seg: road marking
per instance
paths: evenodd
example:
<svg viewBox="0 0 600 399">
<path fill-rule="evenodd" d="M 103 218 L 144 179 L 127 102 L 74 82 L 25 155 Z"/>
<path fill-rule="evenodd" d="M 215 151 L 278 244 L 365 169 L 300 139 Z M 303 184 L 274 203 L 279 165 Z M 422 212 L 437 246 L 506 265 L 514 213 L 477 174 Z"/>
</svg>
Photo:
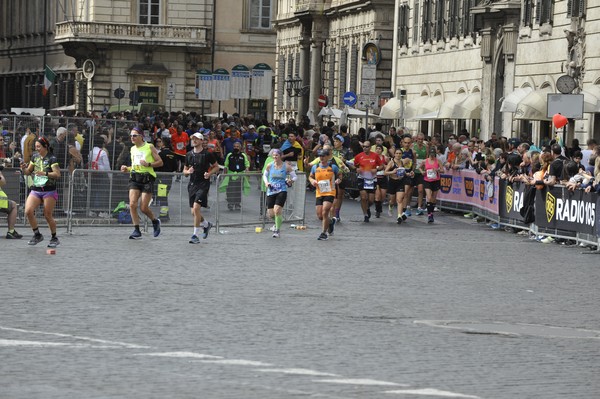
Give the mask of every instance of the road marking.
<svg viewBox="0 0 600 399">
<path fill-rule="evenodd" d="M 391 382 L 377 380 L 371 379 L 346 379 L 343 378 L 339 379 L 329 379 L 313 380 L 313 382 L 328 383 L 340 384 L 359 385 L 382 386 L 393 386 L 408 387 L 408 384 L 403 384 Z"/>
<path fill-rule="evenodd" d="M 176 352 L 139 353 L 134 355 L 139 356 L 147 356 L 160 357 L 181 358 L 207 359 L 223 359 L 223 357 L 204 354 L 199 353 L 182 351 Z"/>
<path fill-rule="evenodd" d="M 62 343 L 56 342 L 34 341 L 22 340 L 0 339 L 0 347 L 35 347 L 39 348 L 56 347 L 86 348 L 103 349 L 112 349 L 121 348 L 121 346 L 94 345 L 86 344 L 82 344 Z"/>
<path fill-rule="evenodd" d="M 7 327 L 0 326 L 0 330 L 28 333 L 29 334 L 37 334 L 53 336 L 65 338 L 69 338 L 73 339 L 99 343 L 110 345 L 116 345 L 120 347 L 135 349 L 149 349 L 149 346 L 145 346 L 120 342 L 97 339 L 92 338 L 83 336 L 79 336 L 67 334 L 48 332 L 39 331 L 22 329 Z"/>
<path fill-rule="evenodd" d="M 461 398 L 476 399 L 480 399 L 478 396 L 468 395 L 447 391 L 444 391 L 431 388 L 426 388 L 422 389 L 400 390 L 388 391 L 384 392 L 390 394 L 413 395 L 419 395 L 436 396 L 452 398 Z"/>
<path fill-rule="evenodd" d="M 198 362 L 205 363 L 219 364 L 230 365 L 255 366 L 261 366 L 266 367 L 273 366 L 273 364 L 256 361 L 240 359 L 221 359 L 219 360 L 201 360 Z"/>
<path fill-rule="evenodd" d="M 276 373 L 296 375 L 318 376 L 327 377 L 339 377 L 339 375 L 335 374 L 316 371 L 314 370 L 298 368 L 289 368 L 285 369 L 260 369 L 257 371 L 268 373 Z"/>
</svg>

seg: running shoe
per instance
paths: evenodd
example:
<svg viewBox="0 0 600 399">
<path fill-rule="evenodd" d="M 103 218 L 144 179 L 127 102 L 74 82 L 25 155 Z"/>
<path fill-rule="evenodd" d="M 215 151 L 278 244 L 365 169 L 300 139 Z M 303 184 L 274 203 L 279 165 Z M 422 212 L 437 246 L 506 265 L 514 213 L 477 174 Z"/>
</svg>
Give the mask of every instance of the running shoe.
<svg viewBox="0 0 600 399">
<path fill-rule="evenodd" d="M 55 248 L 59 246 L 60 244 L 60 242 L 58 238 L 56 237 L 52 237 L 48 245 L 46 246 L 49 248 Z"/>
<path fill-rule="evenodd" d="M 475 216 L 474 213 L 470 212 L 465 214 L 462 216 L 465 218 L 473 218 Z"/>
<path fill-rule="evenodd" d="M 365 223 L 369 223 L 369 221 L 370 217 L 367 215 L 364 216 L 364 221 Z"/>
<path fill-rule="evenodd" d="M 30 240 L 28 243 L 28 245 L 35 245 L 43 241 L 43 239 L 44 239 L 42 234 L 35 234 Z"/>
<path fill-rule="evenodd" d="M 370 219 L 372 215 L 371 216 L 371 212 L 370 208 L 368 208 L 367 213 L 368 218 Z"/>
<path fill-rule="evenodd" d="M 425 210 L 421 208 L 417 208 L 416 214 L 417 216 L 421 216 L 425 214 L 424 213 Z"/>
<path fill-rule="evenodd" d="M 275 231 L 277 230 L 276 225 L 274 225 L 270 227 L 269 230 L 274 232 Z"/>
<path fill-rule="evenodd" d="M 279 230 L 275 230 L 272 236 L 274 238 L 278 238 L 280 237 L 280 233 Z"/>
<path fill-rule="evenodd" d="M 397 220 L 397 224 L 401 224 L 403 221 L 402 217 L 400 216 L 398 216 Z"/>
<path fill-rule="evenodd" d="M 494 223 L 490 225 L 490 229 L 491 228 L 495 230 L 496 230 L 500 229 L 500 225 L 498 223 Z"/>
<path fill-rule="evenodd" d="M 129 239 L 137 240 L 138 239 L 142 239 L 142 234 L 140 230 L 136 229 L 134 229 L 134 230 L 129 237 Z"/>
<path fill-rule="evenodd" d="M 545 244 L 549 244 L 555 242 L 555 239 L 549 236 L 539 241 Z"/>
<path fill-rule="evenodd" d="M 407 208 L 405 212 L 403 213 L 407 216 L 412 216 L 412 213 L 410 208 Z"/>
<path fill-rule="evenodd" d="M 153 235 L 154 237 L 158 237 L 160 235 L 161 231 L 161 223 L 160 219 L 156 219 L 156 220 L 152 222 L 153 228 Z"/>
<path fill-rule="evenodd" d="M 15 230 L 11 231 L 13 232 L 7 232 L 6 237 L 6 239 L 22 239 L 20 238 L 24 237 Z"/>
<path fill-rule="evenodd" d="M 401 216 L 402 220 L 405 221 L 407 220 L 408 216 L 411 216 L 406 213 L 408 212 L 404 212 Z"/>
<path fill-rule="evenodd" d="M 328 240 L 328 237 L 326 233 L 321 233 L 318 238 L 318 240 Z"/>
<path fill-rule="evenodd" d="M 429 214 L 428 217 L 428 223 L 434 223 L 434 219 L 433 214 Z"/>
<path fill-rule="evenodd" d="M 375 217 L 378 218 L 380 218 L 381 214 L 381 212 L 376 211 L 375 213 Z"/>
<path fill-rule="evenodd" d="M 212 227 L 213 226 L 211 222 L 207 222 L 207 226 L 203 228 L 203 231 L 202 238 L 205 239 L 208 237 L 209 233 L 209 232 Z"/>
<path fill-rule="evenodd" d="M 330 221 L 328 229 L 328 233 L 331 235 L 333 235 L 335 223 L 336 223 L 336 219 L 334 218 L 333 217 Z"/>
<path fill-rule="evenodd" d="M 198 236 L 194 234 L 195 235 L 192 235 L 189 241 L 190 244 L 199 244 L 200 242 L 200 240 Z"/>
</svg>

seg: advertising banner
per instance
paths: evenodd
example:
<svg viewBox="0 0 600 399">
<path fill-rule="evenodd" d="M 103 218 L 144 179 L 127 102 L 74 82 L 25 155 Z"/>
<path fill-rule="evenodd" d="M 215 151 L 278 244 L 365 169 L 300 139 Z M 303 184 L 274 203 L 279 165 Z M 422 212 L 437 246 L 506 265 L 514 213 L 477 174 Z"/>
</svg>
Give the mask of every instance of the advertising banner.
<svg viewBox="0 0 600 399">
<path fill-rule="evenodd" d="M 252 70 L 251 93 L 251 99 L 270 99 L 272 95 L 272 88 L 273 72 L 271 68 L 267 64 L 261 63 L 254 66 Z"/>
<path fill-rule="evenodd" d="M 597 213 L 598 195 L 594 193 L 586 193 L 582 190 L 569 191 L 565 187 L 559 186 L 536 191 L 536 208 L 535 212 L 536 218 L 535 222 L 539 227 L 549 229 L 556 229 L 566 231 L 573 231 L 593 235 L 597 234 Z"/>
<path fill-rule="evenodd" d="M 441 200 L 464 204 L 469 204 L 476 208 L 487 210 L 493 214 L 498 215 L 499 179 L 495 178 L 493 182 L 487 182 L 484 177 L 478 174 L 474 171 L 466 170 L 460 171 L 447 171 L 441 175 L 440 190 L 437 198 Z"/>
<path fill-rule="evenodd" d="M 250 99 L 250 88 L 251 74 L 249 68 L 244 65 L 239 64 L 232 68 L 230 83 L 231 87 L 231 99 Z"/>
<path fill-rule="evenodd" d="M 520 211 L 523 205 L 523 201 L 525 194 L 526 185 L 523 183 L 511 183 L 501 179 L 500 182 L 500 194 L 501 202 L 499 208 L 499 213 L 502 218 L 519 220 L 520 221 L 523 219 L 520 213 Z"/>
<path fill-rule="evenodd" d="M 212 100 L 212 86 L 213 76 L 211 72 L 205 69 L 197 70 L 195 85 L 195 94 L 197 99 L 202 100 Z"/>
<path fill-rule="evenodd" d="M 230 99 L 230 76 L 228 71 L 222 68 L 214 70 L 212 77 L 212 100 L 219 101 L 225 101 Z"/>
</svg>

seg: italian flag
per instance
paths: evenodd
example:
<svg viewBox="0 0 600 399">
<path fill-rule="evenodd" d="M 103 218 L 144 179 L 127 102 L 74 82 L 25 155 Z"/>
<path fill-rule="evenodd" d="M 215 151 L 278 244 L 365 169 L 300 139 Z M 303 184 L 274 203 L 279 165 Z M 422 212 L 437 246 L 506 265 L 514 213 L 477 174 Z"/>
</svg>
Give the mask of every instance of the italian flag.
<svg viewBox="0 0 600 399">
<path fill-rule="evenodd" d="M 56 80 L 56 75 L 54 71 L 47 65 L 45 65 L 45 69 L 43 91 L 43 95 L 46 96 L 50 87 L 51 87 L 54 82 L 55 78 Z"/>
</svg>

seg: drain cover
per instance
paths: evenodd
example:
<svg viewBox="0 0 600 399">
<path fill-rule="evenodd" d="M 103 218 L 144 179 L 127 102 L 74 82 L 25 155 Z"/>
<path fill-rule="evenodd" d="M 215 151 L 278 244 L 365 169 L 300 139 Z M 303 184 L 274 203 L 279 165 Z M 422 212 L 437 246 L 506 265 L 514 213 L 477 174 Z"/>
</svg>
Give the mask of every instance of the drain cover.
<svg viewBox="0 0 600 399">
<path fill-rule="evenodd" d="M 600 339 L 600 331 L 575 328 L 541 325 L 517 323 L 489 322 L 455 321 L 433 320 L 416 320 L 414 324 L 421 324 L 435 327 L 459 330 L 464 333 L 473 334 L 503 335 L 512 337 L 525 336 L 534 336 L 550 338 L 565 338 L 588 339 Z"/>
</svg>

